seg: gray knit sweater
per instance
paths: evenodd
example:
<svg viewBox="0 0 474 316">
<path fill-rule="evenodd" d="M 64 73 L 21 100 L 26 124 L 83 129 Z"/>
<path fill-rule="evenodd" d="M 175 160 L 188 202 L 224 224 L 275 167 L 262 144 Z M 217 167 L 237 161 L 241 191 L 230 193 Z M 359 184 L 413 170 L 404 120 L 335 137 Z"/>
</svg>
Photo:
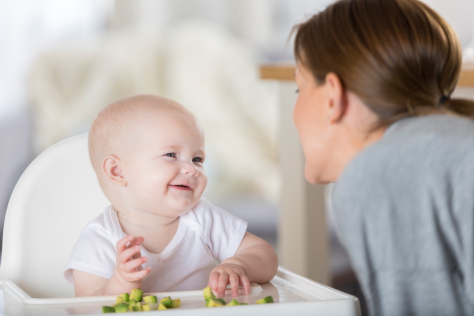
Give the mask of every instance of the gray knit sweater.
<svg viewBox="0 0 474 316">
<path fill-rule="evenodd" d="M 474 120 L 451 115 L 428 115 L 400 120 L 388 128 L 382 139 L 364 150 L 346 167 L 334 189 L 333 201 L 336 223 L 366 297 L 370 314 L 379 316 L 388 315 L 474 315 Z"/>
</svg>

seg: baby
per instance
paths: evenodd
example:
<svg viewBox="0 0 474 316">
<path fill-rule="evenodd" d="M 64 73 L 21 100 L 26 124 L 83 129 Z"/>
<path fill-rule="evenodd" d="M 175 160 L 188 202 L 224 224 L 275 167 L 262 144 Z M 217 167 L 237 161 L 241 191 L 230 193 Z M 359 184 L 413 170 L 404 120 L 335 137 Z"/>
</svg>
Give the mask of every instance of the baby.
<svg viewBox="0 0 474 316">
<path fill-rule="evenodd" d="M 199 290 L 209 286 L 218 297 L 224 297 L 227 284 L 231 285 L 232 296 L 239 296 L 239 286 L 243 287 L 244 294 L 249 294 L 250 282 L 265 283 L 275 276 L 278 265 L 277 257 L 271 246 L 260 238 L 246 232 L 247 223 L 218 208 L 201 197 L 207 183 L 207 179 L 203 164 L 205 159 L 204 136 L 202 128 L 194 115 L 174 101 L 153 95 L 137 95 L 116 101 L 101 111 L 91 126 L 89 136 L 89 149 L 90 159 L 104 193 L 112 205 L 84 228 L 74 248 L 64 275 L 68 281 L 74 283 L 76 296 L 113 295 L 129 292 L 134 288 L 140 288 L 147 292 L 190 290 Z"/>
</svg>

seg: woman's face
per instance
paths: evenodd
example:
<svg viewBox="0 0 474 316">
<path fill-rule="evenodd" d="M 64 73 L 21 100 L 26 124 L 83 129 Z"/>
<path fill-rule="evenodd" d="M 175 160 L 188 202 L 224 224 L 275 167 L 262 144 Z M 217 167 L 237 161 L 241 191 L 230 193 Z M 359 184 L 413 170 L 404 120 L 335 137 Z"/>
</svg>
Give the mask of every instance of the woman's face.
<svg viewBox="0 0 474 316">
<path fill-rule="evenodd" d="M 305 165 L 305 176 L 308 181 L 312 183 L 326 183 L 332 181 L 331 176 L 331 142 L 329 118 L 329 110 L 330 94 L 326 83 L 318 85 L 311 72 L 299 63 L 295 73 L 295 77 L 299 92 L 293 113 L 294 122 L 298 130 L 306 160 Z"/>
</svg>

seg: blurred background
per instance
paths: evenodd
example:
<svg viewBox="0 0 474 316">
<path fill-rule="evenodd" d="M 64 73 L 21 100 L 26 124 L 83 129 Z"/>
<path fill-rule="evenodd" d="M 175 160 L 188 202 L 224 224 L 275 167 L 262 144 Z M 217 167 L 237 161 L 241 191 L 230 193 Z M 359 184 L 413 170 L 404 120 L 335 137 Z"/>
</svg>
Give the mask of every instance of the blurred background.
<svg viewBox="0 0 474 316">
<path fill-rule="evenodd" d="M 278 83 L 259 79 L 259 65 L 270 63 L 293 63 L 292 42 L 288 38 L 293 26 L 326 7 L 332 1 L 322 0 L 41 0 L 0 0 L 0 141 L 0 230 L 4 229 L 3 220 L 8 201 L 15 184 L 28 164 L 41 152 L 58 141 L 87 131 L 96 114 L 112 100 L 138 93 L 152 93 L 175 99 L 197 115 L 206 131 L 207 160 L 205 164 L 209 177 L 205 196 L 212 202 L 249 222 L 249 231 L 264 238 L 277 248 L 278 204 L 280 181 L 278 151 Z M 474 0 L 427 0 L 455 29 L 464 48 L 468 47 L 472 39 Z M 350 264 L 334 233 L 328 216 L 331 256 L 331 272 L 334 278 L 350 270 Z"/>
</svg>

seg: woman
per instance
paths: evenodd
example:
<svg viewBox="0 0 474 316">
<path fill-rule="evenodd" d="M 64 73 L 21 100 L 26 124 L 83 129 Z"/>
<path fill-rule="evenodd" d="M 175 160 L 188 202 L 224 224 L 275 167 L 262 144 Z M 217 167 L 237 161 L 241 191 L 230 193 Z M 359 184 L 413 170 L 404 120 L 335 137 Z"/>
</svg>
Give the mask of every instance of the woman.
<svg viewBox="0 0 474 316">
<path fill-rule="evenodd" d="M 451 98 L 461 70 L 461 47 L 453 31 L 439 15 L 423 3 L 413 0 L 340 0 L 296 28 L 295 53 L 297 63 L 296 80 L 299 92 L 294 111 L 294 121 L 298 130 L 306 159 L 305 176 L 312 183 L 337 182 L 333 194 L 333 204 L 338 227 L 365 295 L 371 315 L 474 315 L 474 119 L 474 102 Z"/>
</svg>

